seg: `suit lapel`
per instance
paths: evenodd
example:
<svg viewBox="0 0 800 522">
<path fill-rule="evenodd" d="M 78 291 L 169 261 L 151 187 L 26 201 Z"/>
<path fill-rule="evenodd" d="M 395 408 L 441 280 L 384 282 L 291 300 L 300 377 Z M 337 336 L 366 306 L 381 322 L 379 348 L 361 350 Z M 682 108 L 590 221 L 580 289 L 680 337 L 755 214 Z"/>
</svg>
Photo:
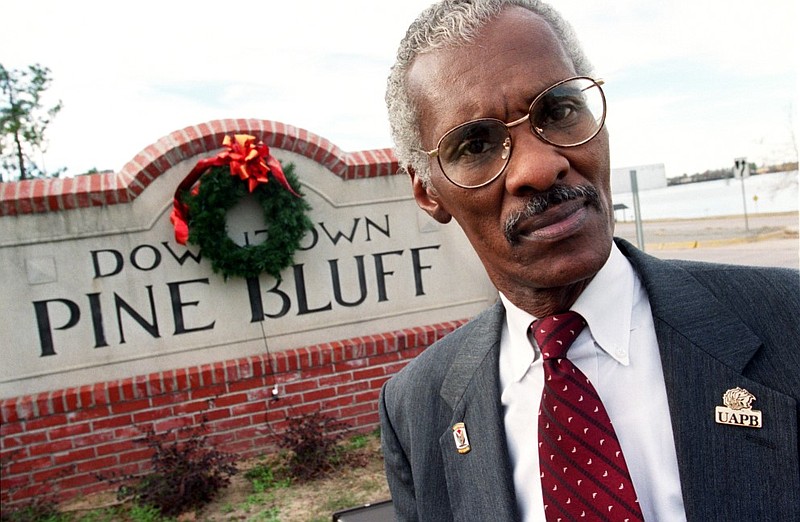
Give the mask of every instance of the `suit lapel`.
<svg viewBox="0 0 800 522">
<path fill-rule="evenodd" d="M 504 310 L 498 302 L 487 314 L 484 321 L 464 341 L 464 345 L 452 348 L 459 352 L 441 387 L 441 396 L 453 410 L 450 427 L 459 422 L 464 422 L 471 451 L 459 454 L 451 428 L 442 434 L 439 440 L 454 520 L 518 520 L 518 516 L 506 442 L 499 392 L 498 358 L 499 350 L 499 336 L 504 318 Z"/>
<path fill-rule="evenodd" d="M 620 243 L 620 247 L 636 268 L 648 293 L 661 355 L 686 512 L 688 520 L 755 520 L 780 519 L 783 500 L 775 493 L 774 482 L 797 473 L 797 460 L 785 459 L 786 452 L 775 450 L 796 444 L 797 414 L 793 399 L 743 376 L 744 368 L 761 347 L 761 340 L 687 271 L 673 264 L 656 260 Z M 715 407 L 723 405 L 722 396 L 728 389 L 745 388 L 757 398 L 752 408 L 762 412 L 763 425 L 761 429 L 724 425 L 715 423 Z"/>
</svg>

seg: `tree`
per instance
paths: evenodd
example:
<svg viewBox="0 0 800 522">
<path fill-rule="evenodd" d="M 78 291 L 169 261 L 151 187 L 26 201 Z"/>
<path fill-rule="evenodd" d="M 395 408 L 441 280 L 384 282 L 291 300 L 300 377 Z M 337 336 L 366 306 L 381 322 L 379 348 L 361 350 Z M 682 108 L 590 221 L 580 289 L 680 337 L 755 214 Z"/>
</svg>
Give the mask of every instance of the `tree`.
<svg viewBox="0 0 800 522">
<path fill-rule="evenodd" d="M 10 178 L 17 177 L 22 180 L 38 176 L 47 176 L 46 172 L 40 169 L 31 158 L 31 154 L 36 151 L 44 152 L 45 143 L 44 134 L 51 121 L 61 109 L 62 105 L 60 101 L 48 109 L 44 109 L 41 95 L 49 88 L 51 80 L 49 68 L 35 64 L 21 70 L 14 69 L 8 70 L 0 63 L 0 87 L 2 94 L 0 101 L 0 157 L 2 170 L 9 174 Z M 58 177 L 60 170 L 52 175 Z M 0 171 L 0 182 L 4 180 Z"/>
</svg>

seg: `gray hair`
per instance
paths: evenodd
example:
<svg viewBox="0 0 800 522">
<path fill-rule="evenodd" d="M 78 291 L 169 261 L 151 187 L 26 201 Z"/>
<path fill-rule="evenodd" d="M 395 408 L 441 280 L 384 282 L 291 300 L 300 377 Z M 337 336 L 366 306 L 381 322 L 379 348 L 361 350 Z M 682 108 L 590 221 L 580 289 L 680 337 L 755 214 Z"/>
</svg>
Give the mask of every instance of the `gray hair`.
<svg viewBox="0 0 800 522">
<path fill-rule="evenodd" d="M 430 168 L 428 156 L 421 152 L 422 145 L 419 127 L 418 112 L 408 91 L 407 72 L 418 55 L 439 49 L 450 48 L 470 42 L 481 29 L 507 7 L 518 6 L 530 10 L 543 18 L 550 26 L 573 64 L 578 75 L 591 75 L 592 67 L 585 55 L 571 27 L 555 9 L 539 0 L 442 0 L 424 10 L 410 26 L 398 49 L 396 62 L 392 68 L 387 83 L 386 100 L 390 125 L 396 153 L 400 166 L 413 168 L 417 176 L 426 184 L 430 181 Z"/>
</svg>

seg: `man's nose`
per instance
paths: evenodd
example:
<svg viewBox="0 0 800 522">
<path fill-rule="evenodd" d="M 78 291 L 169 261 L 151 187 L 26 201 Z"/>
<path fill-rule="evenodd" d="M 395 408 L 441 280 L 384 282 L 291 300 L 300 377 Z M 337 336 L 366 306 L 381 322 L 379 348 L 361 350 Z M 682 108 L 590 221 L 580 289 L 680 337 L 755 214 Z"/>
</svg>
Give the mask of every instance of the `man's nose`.
<svg viewBox="0 0 800 522">
<path fill-rule="evenodd" d="M 513 133 L 512 151 L 509 163 L 506 167 L 505 179 L 506 189 L 509 193 L 516 195 L 526 195 L 531 193 L 544 192 L 550 188 L 560 179 L 566 176 L 570 168 L 569 160 L 562 153 L 562 149 L 543 141 L 533 134 L 528 124 L 517 127 Z"/>
</svg>

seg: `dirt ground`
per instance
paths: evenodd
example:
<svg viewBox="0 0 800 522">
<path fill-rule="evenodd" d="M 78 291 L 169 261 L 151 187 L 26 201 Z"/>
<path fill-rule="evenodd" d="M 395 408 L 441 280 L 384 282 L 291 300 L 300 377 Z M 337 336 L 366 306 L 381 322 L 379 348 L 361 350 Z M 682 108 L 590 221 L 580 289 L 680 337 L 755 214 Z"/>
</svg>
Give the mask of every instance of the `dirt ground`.
<svg viewBox="0 0 800 522">
<path fill-rule="evenodd" d="M 178 518 L 178 522 L 211 522 L 234 521 L 261 522 L 329 522 L 336 511 L 382 501 L 391 498 L 385 478 L 378 435 L 370 435 L 362 448 L 353 450 L 363 467 L 352 465 L 326 477 L 303 484 L 274 487 L 262 492 L 255 491 L 252 482 L 245 476 L 247 471 L 260 463 L 264 459 L 254 459 L 238 463 L 239 473 L 232 477 L 231 484 L 223 491 L 218 499 L 198 513 L 187 513 Z M 77 499 L 60 507 L 62 512 L 71 514 L 72 520 L 120 520 L 114 517 L 108 518 L 108 511 L 120 505 L 112 491 Z"/>
</svg>

